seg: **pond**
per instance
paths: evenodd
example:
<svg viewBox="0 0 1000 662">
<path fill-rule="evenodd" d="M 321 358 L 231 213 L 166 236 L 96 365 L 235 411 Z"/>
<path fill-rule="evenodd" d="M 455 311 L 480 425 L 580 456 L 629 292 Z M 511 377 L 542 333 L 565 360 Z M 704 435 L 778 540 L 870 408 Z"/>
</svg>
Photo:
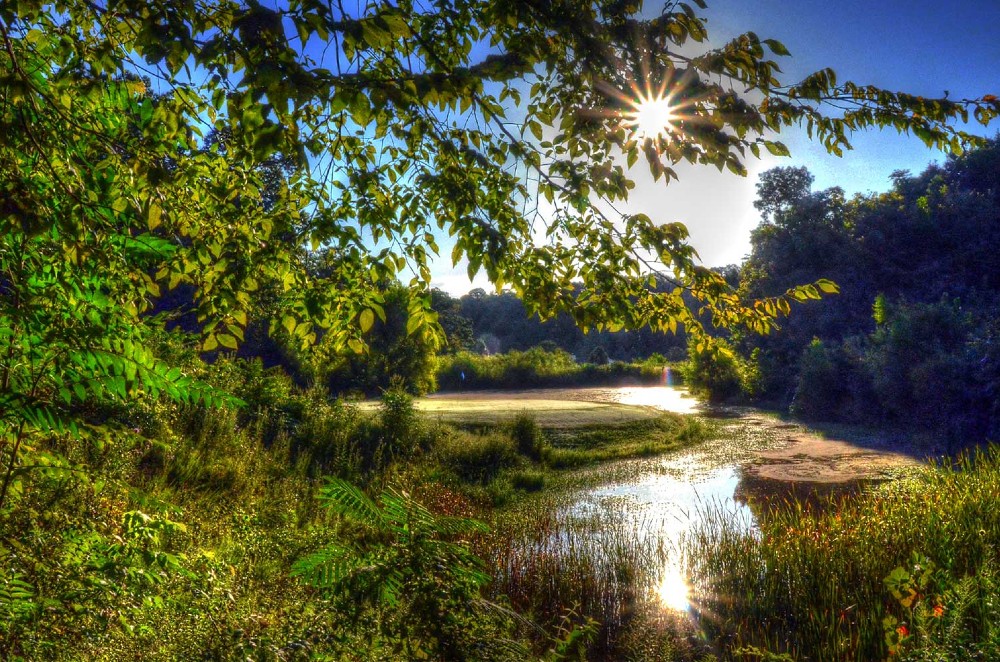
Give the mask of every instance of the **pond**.
<svg viewBox="0 0 1000 662">
<path fill-rule="evenodd" d="M 588 486 L 560 494 L 554 504 L 528 503 L 509 516 L 514 524 L 504 529 L 507 542 L 496 562 L 508 590 L 516 593 L 519 577 L 528 573 L 558 592 L 560 583 L 578 581 L 577 593 L 589 591 L 606 605 L 605 615 L 612 620 L 628 601 L 647 600 L 665 612 L 698 615 L 700 588 L 690 587 L 684 573 L 686 540 L 697 531 L 756 531 L 757 521 L 745 498 L 752 494 L 756 503 L 772 498 L 812 498 L 818 485 L 828 492 L 880 478 L 919 461 L 883 440 L 855 435 L 849 440 L 831 437 L 750 408 L 708 408 L 682 388 L 662 385 L 649 387 L 631 386 L 443 393 L 419 400 L 417 408 L 442 420 L 467 423 L 500 422 L 523 410 L 531 413 L 542 427 L 552 430 L 619 424 L 661 415 L 662 411 L 696 415 L 711 421 L 712 438 L 688 449 L 656 456 L 610 462 L 575 470 L 572 484 Z M 583 586 L 594 576 L 602 578 L 594 585 Z"/>
<path fill-rule="evenodd" d="M 717 437 L 692 449 L 659 457 L 625 461 L 611 471 L 612 481 L 594 488 L 582 490 L 565 507 L 565 516 L 578 521 L 596 517 L 615 522 L 634 533 L 637 545 L 656 548 L 660 566 L 649 578 L 649 593 L 665 608 L 678 611 L 688 611 L 697 597 L 695 589 L 689 586 L 684 570 L 683 552 L 685 539 L 694 528 L 710 524 L 709 519 L 723 517 L 735 524 L 739 530 L 752 530 L 756 523 L 755 515 L 746 502 L 738 497 L 744 468 L 759 452 L 780 444 L 780 439 L 754 419 L 734 417 L 722 420 Z"/>
</svg>

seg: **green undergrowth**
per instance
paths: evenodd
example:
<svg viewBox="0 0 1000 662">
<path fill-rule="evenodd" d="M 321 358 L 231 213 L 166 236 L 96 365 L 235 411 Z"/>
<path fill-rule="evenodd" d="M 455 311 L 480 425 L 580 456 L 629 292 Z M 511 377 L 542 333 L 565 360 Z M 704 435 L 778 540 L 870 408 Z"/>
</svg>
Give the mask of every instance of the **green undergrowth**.
<svg viewBox="0 0 1000 662">
<path fill-rule="evenodd" d="M 451 428 L 443 426 L 432 450 L 414 469 L 428 478 L 455 487 L 477 502 L 490 507 L 505 506 L 548 487 L 558 490 L 568 487 L 576 470 L 619 460 L 648 457 L 677 450 L 708 439 L 714 428 L 712 424 L 698 418 L 664 412 L 653 418 L 571 428 L 542 428 L 530 413 L 522 412 L 499 424 L 469 424 Z M 600 482 L 600 476 L 593 474 L 590 482 Z"/>
<path fill-rule="evenodd" d="M 688 542 L 691 575 L 702 596 L 702 622 L 710 638 L 738 646 L 751 645 L 800 659 L 847 660 L 901 659 L 920 660 L 989 660 L 1000 655 L 1000 587 L 997 572 L 997 553 L 1000 543 L 1000 451 L 995 448 L 964 457 L 957 465 L 928 468 L 917 475 L 856 495 L 814 506 L 797 502 L 774 508 L 762 517 L 759 533 L 747 532 L 723 516 L 707 521 Z"/>
<path fill-rule="evenodd" d="M 728 434 L 726 423 L 667 414 L 600 427 L 544 428 L 531 415 L 514 413 L 499 424 L 456 428 L 419 415 L 406 393 L 391 389 L 371 412 L 331 400 L 321 391 L 301 391 L 280 372 L 264 370 L 259 363 L 223 359 L 210 366 L 192 364 L 192 372 L 239 397 L 245 404 L 213 408 L 148 401 L 87 412 L 110 431 L 101 441 L 46 440 L 53 464 L 26 467 L 0 519 L 0 658 L 16 660 L 178 660 L 627 659 L 640 660 L 765 659 L 870 660 L 892 656 L 910 660 L 995 659 L 1000 652 L 997 556 L 1000 534 L 1000 453 L 994 450 L 819 507 L 799 503 L 760 512 L 760 533 L 748 533 L 719 515 L 688 539 L 684 553 L 696 591 L 697 622 L 668 614 L 651 599 L 647 588 L 668 557 L 660 545 L 604 513 L 570 516 L 563 508 L 574 491 L 642 462 L 600 462 L 663 452 Z"/>
<path fill-rule="evenodd" d="M 322 499 L 327 481 L 333 476 L 372 494 L 399 494 L 389 509 L 425 504 L 428 511 L 447 517 L 490 519 L 492 507 L 551 490 L 560 471 L 546 457 L 565 440 L 552 440 L 531 416 L 514 414 L 502 424 L 478 430 L 457 429 L 421 416 L 402 389 L 389 390 L 371 412 L 331 399 L 321 390 L 302 391 L 280 371 L 263 369 L 260 363 L 223 359 L 209 367 L 179 347 L 168 347 L 192 374 L 234 394 L 244 403 L 211 408 L 146 400 L 119 407 L 95 408 L 86 415 L 110 431 L 100 442 L 54 438 L 45 443 L 53 464 L 27 468 L 0 517 L 0 658 L 16 660 L 341 659 L 394 660 L 427 653 L 431 659 L 457 659 L 446 651 L 464 651 L 465 659 L 555 659 L 589 644 L 595 627 L 568 606 L 540 629 L 499 594 L 483 607 L 482 582 L 446 572 L 448 559 L 459 559 L 479 529 L 431 529 L 441 541 L 418 549 L 390 525 L 360 528 Z M 373 550 L 377 558 L 412 559 L 410 552 L 423 550 L 428 571 L 413 574 L 415 591 L 399 593 L 394 602 L 373 602 L 348 615 L 329 591 L 291 572 L 297 562 L 331 545 Z M 642 431 L 666 447 L 666 436 L 685 427 L 675 422 Z M 431 627 L 438 618 L 436 608 L 456 614 L 444 631 Z M 433 596 L 465 587 L 445 600 Z M 611 438 L 595 446 L 607 453 Z"/>
<path fill-rule="evenodd" d="M 663 413 L 658 418 L 631 421 L 616 425 L 590 425 L 578 428 L 549 431 L 550 445 L 543 452 L 543 459 L 548 466 L 559 469 L 572 468 L 634 457 L 646 457 L 672 451 L 706 439 L 709 428 L 704 422 L 694 417 Z"/>
</svg>

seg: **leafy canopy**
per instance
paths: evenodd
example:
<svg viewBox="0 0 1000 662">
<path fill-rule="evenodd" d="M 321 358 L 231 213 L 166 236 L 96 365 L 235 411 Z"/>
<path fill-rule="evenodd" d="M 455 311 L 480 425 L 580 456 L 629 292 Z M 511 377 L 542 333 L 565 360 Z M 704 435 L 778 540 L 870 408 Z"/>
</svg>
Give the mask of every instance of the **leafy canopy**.
<svg viewBox="0 0 1000 662">
<path fill-rule="evenodd" d="M 673 327 L 694 322 L 679 295 L 686 289 L 726 323 L 748 320 L 764 331 L 768 316 L 739 305 L 716 279 L 696 266 L 684 227 L 639 216 L 608 217 L 590 205 L 595 198 L 623 201 L 632 185 L 617 157 L 646 158 L 657 176 L 676 177 L 670 166 L 683 159 L 743 173 L 745 152 L 788 152 L 771 134 L 801 124 L 835 154 L 847 148 L 851 131 L 881 125 L 914 132 L 930 145 L 957 152 L 973 139 L 949 127 L 953 119 L 989 121 L 1000 109 L 995 97 L 966 101 L 932 100 L 839 81 L 828 68 L 791 85 L 781 81 L 775 57 L 788 55 L 782 43 L 748 34 L 692 57 L 690 43 L 706 44 L 707 28 L 694 7 L 673 1 L 654 20 L 638 20 L 639 2 L 569 0 L 509 3 L 492 0 L 368 2 L 349 10 L 341 3 L 293 0 L 272 9 L 255 2 L 37 1 L 21 0 L 2 9 L 7 135 L 18 135 L 7 155 L 8 222 L 19 221 L 30 235 L 59 226 L 68 258 L 94 227 L 134 235 L 144 231 L 163 242 L 160 269 L 150 271 L 145 296 L 157 287 L 193 283 L 206 328 L 205 349 L 235 344 L 261 278 L 276 278 L 284 287 L 287 316 L 278 321 L 305 339 L 320 325 L 348 345 L 380 312 L 380 301 L 366 290 L 370 280 L 412 273 L 414 289 L 425 290 L 430 277 L 427 261 L 442 233 L 455 239 L 453 258 L 468 257 L 472 273 L 483 269 L 498 287 L 511 286 L 542 314 L 569 307 L 581 324 Z M 673 132 L 639 143 L 623 124 L 623 90 L 664 87 L 678 110 Z M 299 167 L 265 209 L 259 164 L 278 154 L 298 160 Z M 299 269 L 293 248 L 333 246 L 337 267 L 329 279 L 317 279 Z M 225 149 L 199 150 L 199 139 L 213 130 L 230 136 Z M 648 291 L 650 270 L 661 271 L 679 290 Z M 533 209 L 541 197 L 555 208 L 543 215 Z M 108 245 L 103 251 L 120 259 L 125 249 Z M 414 303 L 415 312 L 430 310 L 427 297 Z M 131 78 L 148 76 L 152 91 Z"/>
<path fill-rule="evenodd" d="M 452 257 L 523 297 L 530 312 L 548 316 L 567 309 L 581 326 L 700 330 L 702 320 L 766 332 L 798 301 L 836 290 L 827 280 L 793 289 L 780 297 L 742 303 L 719 276 L 698 265 L 683 225 L 637 215 L 603 213 L 591 202 L 621 203 L 633 186 L 623 165 L 645 158 L 656 177 L 676 178 L 672 166 L 683 160 L 744 173 L 746 153 L 788 153 L 774 134 L 801 125 L 834 154 L 849 148 L 850 132 L 879 125 L 912 132 L 930 145 L 954 152 L 978 140 L 951 127 L 971 117 L 985 125 L 1000 112 L 997 97 L 966 100 L 928 99 L 840 81 L 829 68 L 789 85 L 773 58 L 789 55 L 782 43 L 747 33 L 720 47 L 709 47 L 701 3 L 671 2 L 651 21 L 638 18 L 639 3 L 617 0 L 401 0 L 352 3 L 288 0 L 273 8 L 252 0 L 19 0 L 0 4 L 0 290 L 0 414 L 5 432 L 0 454 L 7 468 L 0 500 L 14 476 L 20 444 L 33 434 L 58 436 L 84 403 L 165 394 L 185 400 L 212 397 L 187 377 L 152 358 L 145 329 L 152 304 L 173 287 L 190 287 L 205 351 L 237 347 L 262 289 L 280 292 L 271 325 L 308 345 L 321 331 L 332 348 L 362 350 L 364 334 L 384 313 L 381 295 L 370 285 L 403 276 L 412 290 L 407 332 L 433 334 L 429 262 L 442 235 L 455 242 Z M 676 108 L 669 132 L 642 141 L 625 125 L 635 89 L 663 89 Z M 319 247 L 325 247 L 325 270 L 303 268 Z M 267 163 L 292 163 L 279 177 Z"/>
</svg>

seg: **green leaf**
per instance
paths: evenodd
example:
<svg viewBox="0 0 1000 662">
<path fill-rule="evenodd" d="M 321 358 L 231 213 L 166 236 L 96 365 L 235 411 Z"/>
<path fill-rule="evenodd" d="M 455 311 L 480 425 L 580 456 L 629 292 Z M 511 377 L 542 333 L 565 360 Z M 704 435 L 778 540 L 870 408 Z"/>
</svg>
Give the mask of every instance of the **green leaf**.
<svg viewBox="0 0 1000 662">
<path fill-rule="evenodd" d="M 764 144 L 766 148 L 772 156 L 787 157 L 791 155 L 787 147 L 782 143 L 778 141 L 765 141 Z"/>
<path fill-rule="evenodd" d="M 775 55 L 784 56 L 790 56 L 791 54 L 781 42 L 773 39 L 765 39 L 761 42 L 766 45 Z"/>
<path fill-rule="evenodd" d="M 829 280 L 825 279 L 820 279 L 815 282 L 815 284 L 822 292 L 830 294 L 835 294 L 839 293 L 839 286 L 835 283 Z"/>
<path fill-rule="evenodd" d="M 371 309 L 366 309 L 362 310 L 359 316 L 359 323 L 362 333 L 368 332 L 372 327 L 374 323 L 375 315 Z"/>
<path fill-rule="evenodd" d="M 219 344 L 224 347 L 234 350 L 238 348 L 238 343 L 236 338 L 231 335 L 227 334 L 218 334 L 216 338 Z"/>
<path fill-rule="evenodd" d="M 147 222 L 148 229 L 151 231 L 155 230 L 161 223 L 162 209 L 159 205 L 155 203 L 150 203 L 148 211 Z"/>
</svg>

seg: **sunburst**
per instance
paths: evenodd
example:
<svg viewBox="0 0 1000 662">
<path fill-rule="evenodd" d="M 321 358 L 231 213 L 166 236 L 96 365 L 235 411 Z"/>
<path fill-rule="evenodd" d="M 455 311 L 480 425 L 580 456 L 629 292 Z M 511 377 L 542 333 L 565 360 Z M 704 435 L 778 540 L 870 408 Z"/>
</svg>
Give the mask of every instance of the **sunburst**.
<svg viewBox="0 0 1000 662">
<path fill-rule="evenodd" d="M 678 129 L 678 122 L 680 118 L 676 105 L 670 96 L 662 93 L 656 94 L 650 94 L 642 93 L 629 102 L 633 110 L 623 114 L 624 124 L 632 129 L 639 140 L 666 138 L 674 134 Z"/>
<path fill-rule="evenodd" d="M 682 94 L 685 84 L 683 76 L 662 75 L 662 77 L 652 76 L 644 82 L 633 82 L 628 85 L 629 91 L 624 91 L 609 83 L 599 81 L 598 88 L 601 93 L 614 100 L 618 108 L 588 112 L 589 115 L 617 119 L 620 125 L 629 131 L 630 139 L 642 143 L 650 142 L 659 150 L 661 143 L 683 138 L 686 124 L 692 119 L 691 114 L 695 102 Z M 651 79 L 660 78 L 659 84 L 653 84 Z"/>
</svg>

